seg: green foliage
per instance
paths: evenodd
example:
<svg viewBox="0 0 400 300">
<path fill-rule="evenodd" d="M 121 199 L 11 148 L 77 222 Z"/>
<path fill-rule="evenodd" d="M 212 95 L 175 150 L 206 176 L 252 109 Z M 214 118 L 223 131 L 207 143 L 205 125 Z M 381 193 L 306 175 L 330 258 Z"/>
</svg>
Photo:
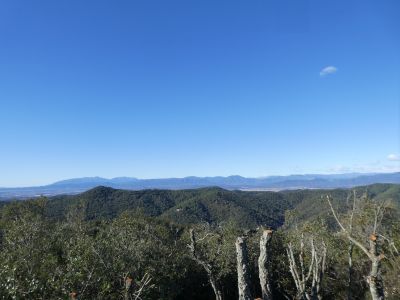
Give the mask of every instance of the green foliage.
<svg viewBox="0 0 400 300">
<path fill-rule="evenodd" d="M 234 223 L 227 223 L 222 225 L 214 226 L 202 223 L 192 226 L 192 228 L 196 237 L 196 254 L 198 258 L 209 265 L 222 290 L 229 296 L 234 297 L 237 295 L 235 285 L 237 279 L 235 275 L 236 269 L 236 262 L 235 241 L 237 237 L 241 232 L 235 225 Z M 187 231 L 184 237 L 187 244 L 190 245 L 189 232 Z M 193 259 L 192 255 L 188 256 Z"/>
<path fill-rule="evenodd" d="M 184 288 L 179 283 L 182 279 L 184 283 L 190 261 L 186 257 L 186 253 L 181 236 L 182 228 L 173 224 L 136 214 L 125 213 L 111 221 L 85 221 L 78 210 L 71 211 L 63 222 L 55 222 L 46 218 L 42 213 L 37 212 L 40 203 L 26 202 L 9 206 L 3 213 L 1 232 L 2 232 L 0 262 L 2 267 L 0 271 L 0 295 L 5 299 L 39 298 L 64 299 L 73 291 L 82 299 L 134 299 L 143 285 L 144 281 L 148 281 L 140 295 L 143 299 L 176 299 Z M 127 290 L 126 279 L 132 279 L 131 286 Z M 15 217 L 10 217 L 15 213 Z"/>
<path fill-rule="evenodd" d="M 147 216 L 158 217 L 177 223 L 184 224 L 209 223 L 216 224 L 227 222 L 234 222 L 238 226 L 245 228 L 253 228 L 261 224 L 273 227 L 279 227 L 284 221 L 284 211 L 293 207 L 297 200 L 287 199 L 279 193 L 267 192 L 251 192 L 229 191 L 218 188 L 210 188 L 191 190 L 170 191 L 164 190 L 126 191 L 103 187 L 99 187 L 75 196 L 57 196 L 52 198 L 47 207 L 47 216 L 57 219 L 64 217 L 70 208 L 79 205 L 85 209 L 85 220 L 104 219 L 113 219 L 128 210 L 133 211 L 140 211 Z"/>
<path fill-rule="evenodd" d="M 46 203 L 43 199 L 32 202 L 22 202 L 7 206 L 1 211 L 1 246 L 0 259 L 1 263 L 0 276 L 0 294 L 7 299 L 20 299 L 28 297 L 39 298 L 46 294 L 47 289 L 52 290 L 57 287 L 56 281 L 59 274 L 59 268 L 57 252 L 53 244 L 55 236 L 49 229 L 52 225 L 49 221 L 45 220 L 43 216 L 44 207 Z"/>
<path fill-rule="evenodd" d="M 276 228 L 271 243 L 271 275 L 273 292 L 276 299 L 293 296 L 296 292 L 289 270 L 286 249 L 288 242 L 296 243 L 302 234 L 308 239 L 313 236 L 316 243 L 325 242 L 328 248 L 327 271 L 323 281 L 323 299 L 345 299 L 347 295 L 348 274 L 347 257 L 349 242 L 338 233 L 338 227 L 330 212 L 324 197 L 330 193 L 334 200 L 333 204 L 345 226 L 350 225 L 349 210 L 352 206 L 349 190 L 308 190 L 276 192 L 254 192 L 228 191 L 217 188 L 177 191 L 148 190 L 144 191 L 124 191 L 100 187 L 82 194 L 7 203 L 0 207 L 0 299 L 68 299 L 73 291 L 81 299 L 135 299 L 138 295 L 143 299 L 213 299 L 213 294 L 204 269 L 193 259 L 187 245 L 190 243 L 188 231 L 194 229 L 197 236 L 199 255 L 212 266 L 226 299 L 237 299 L 235 241 L 237 236 L 245 235 L 249 252 L 250 269 L 255 296 L 259 295 L 257 260 L 259 253 L 260 228 Z M 399 217 L 400 185 L 374 185 L 357 189 L 357 195 L 368 193 L 369 197 L 359 201 L 353 224 L 353 231 L 363 242 L 367 242 L 376 205 L 385 199 L 387 205 L 380 223 L 379 232 L 386 237 L 390 237 L 390 243 L 382 238 L 379 245 L 387 257 L 382 261 L 384 282 L 388 292 L 388 299 L 399 299 L 398 282 L 399 270 L 400 228 Z M 354 298 L 364 299 L 368 293 L 365 277 L 368 273 L 368 261 L 360 250 L 354 247 L 353 259 L 354 265 L 352 293 Z"/>
</svg>

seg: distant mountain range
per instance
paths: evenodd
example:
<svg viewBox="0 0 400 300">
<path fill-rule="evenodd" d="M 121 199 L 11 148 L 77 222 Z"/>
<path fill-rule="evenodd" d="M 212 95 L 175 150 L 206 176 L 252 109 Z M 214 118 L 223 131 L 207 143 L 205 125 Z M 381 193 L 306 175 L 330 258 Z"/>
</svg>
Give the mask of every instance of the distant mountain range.
<svg viewBox="0 0 400 300">
<path fill-rule="evenodd" d="M 274 176 L 255 178 L 249 178 L 238 176 L 233 176 L 223 177 L 219 176 L 213 177 L 195 177 L 195 176 L 180 178 L 150 179 L 140 179 L 128 177 L 120 177 L 109 179 L 98 177 L 90 177 L 70 179 L 56 182 L 50 185 L 30 187 L 6 188 L 0 188 L 0 198 L 2 199 L 35 197 L 41 195 L 50 196 L 62 194 L 77 194 L 88 190 L 97 186 L 103 186 L 121 189 L 132 190 L 155 189 L 169 189 L 173 190 L 209 187 L 219 187 L 230 190 L 271 190 L 300 189 L 319 189 L 346 188 L 377 183 L 400 183 L 400 172 L 394 173 L 375 173 L 363 174 L 359 173 L 327 175 L 315 174 L 302 175 Z"/>
</svg>

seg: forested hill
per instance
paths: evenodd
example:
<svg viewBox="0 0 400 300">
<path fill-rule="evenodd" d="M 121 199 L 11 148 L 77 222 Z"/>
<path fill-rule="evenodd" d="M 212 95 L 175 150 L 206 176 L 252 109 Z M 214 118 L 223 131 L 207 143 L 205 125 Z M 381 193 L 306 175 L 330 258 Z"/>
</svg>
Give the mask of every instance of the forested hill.
<svg viewBox="0 0 400 300">
<path fill-rule="evenodd" d="M 400 185 L 376 184 L 356 188 L 355 193 L 348 189 L 322 190 L 304 190 L 273 192 L 230 191 L 215 187 L 189 190 L 151 190 L 131 191 L 99 186 L 81 194 L 40 198 L 24 201 L 0 202 L 0 299 L 130 299 L 201 300 L 222 299 L 215 296 L 221 294 L 225 300 L 238 299 L 240 274 L 237 267 L 247 265 L 250 276 L 248 282 L 253 294 L 251 299 L 261 296 L 261 285 L 266 282 L 259 275 L 260 258 L 268 251 L 270 260 L 267 266 L 274 300 L 300 299 L 296 278 L 291 271 L 293 267 L 304 275 L 303 263 L 313 274 L 304 284 L 308 296 L 301 299 L 323 299 L 327 300 L 348 299 L 370 299 L 367 278 L 371 268 L 370 256 L 355 243 L 354 250 L 350 251 L 347 236 L 337 233 L 340 229 L 331 212 L 335 211 L 345 227 L 351 219 L 353 237 L 366 249 L 372 240 L 379 247 L 375 257 L 386 257 L 379 266 L 381 277 L 375 277 L 383 283 L 388 300 L 399 300 L 398 280 L 400 272 L 400 226 L 399 221 Z M 243 263 L 243 255 L 237 255 L 238 247 L 245 253 L 248 263 Z M 316 281 L 323 283 L 319 293 L 314 287 Z M 331 195 L 332 211 L 327 200 L 326 195 Z M 270 242 L 264 242 L 265 234 L 269 235 Z M 354 263 L 349 269 L 349 256 Z M 322 255 L 323 259 L 317 259 L 316 255 Z M 314 292 L 317 296 L 307 297 Z M 352 274 L 349 282 L 349 270 Z M 314 263 L 308 264 L 314 258 Z"/>
<path fill-rule="evenodd" d="M 261 225 L 277 227 L 283 224 L 286 211 L 297 208 L 298 218 L 303 219 L 311 218 L 324 213 L 327 209 L 324 197 L 329 194 L 338 201 L 345 201 L 349 193 L 348 189 L 322 190 L 299 190 L 293 191 L 271 192 L 230 191 L 219 188 L 207 188 L 175 191 L 169 190 L 147 190 L 135 191 L 119 190 L 101 186 L 77 195 L 68 195 L 51 197 L 47 207 L 47 214 L 51 217 L 59 219 L 66 215 L 72 208 L 77 207 L 81 210 L 87 220 L 115 218 L 125 211 L 137 211 L 146 215 L 171 220 L 177 223 L 186 224 L 204 222 L 215 224 L 232 221 L 241 227 L 252 228 Z M 400 203 L 400 185 L 382 184 L 377 184 L 356 188 L 360 190 L 367 191 L 372 198 L 380 198 L 391 199 L 396 203 Z"/>
</svg>

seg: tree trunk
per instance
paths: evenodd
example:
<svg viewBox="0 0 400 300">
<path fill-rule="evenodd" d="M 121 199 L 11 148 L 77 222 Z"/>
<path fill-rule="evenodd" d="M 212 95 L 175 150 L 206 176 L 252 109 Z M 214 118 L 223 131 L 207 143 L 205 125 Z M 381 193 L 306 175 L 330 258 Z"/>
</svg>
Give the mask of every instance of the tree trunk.
<svg viewBox="0 0 400 300">
<path fill-rule="evenodd" d="M 327 250 L 326 246 L 324 242 L 322 242 L 322 246 L 323 247 L 318 250 L 315 246 L 313 241 L 311 243 L 313 253 L 314 251 L 313 259 L 314 257 L 313 272 L 313 276 L 311 292 L 311 299 L 316 300 L 320 300 L 322 299 L 321 290 L 321 285 L 325 271 L 326 267 L 326 254 Z"/>
<path fill-rule="evenodd" d="M 248 268 L 247 249 L 246 244 L 243 237 L 238 237 L 236 241 L 237 266 L 238 282 L 239 300 L 250 300 L 252 299 L 251 295 L 249 282 L 250 280 L 249 276 L 250 276 Z"/>
<path fill-rule="evenodd" d="M 217 280 L 215 280 L 214 276 L 211 274 L 209 274 L 209 280 L 215 295 L 215 299 L 218 300 L 222 300 L 222 290 Z"/>
<path fill-rule="evenodd" d="M 370 250 L 369 248 L 370 253 L 373 258 L 372 260 L 371 258 L 371 270 L 368 279 L 368 283 L 370 288 L 370 292 L 373 300 L 383 300 L 384 298 L 384 294 L 383 283 L 380 272 L 380 261 L 382 258 L 382 256 L 378 255 L 377 250 L 376 236 L 373 233 L 370 238 Z"/>
<path fill-rule="evenodd" d="M 378 255 L 377 244 L 377 239 L 376 230 L 378 222 L 378 216 L 380 216 L 381 206 L 375 210 L 375 215 L 374 232 L 370 235 L 369 242 L 369 250 L 363 244 L 352 237 L 350 232 L 342 225 L 333 207 L 329 196 L 327 196 L 327 200 L 333 215 L 338 224 L 343 232 L 346 234 L 349 241 L 355 245 L 367 255 L 371 262 L 371 270 L 369 275 L 367 279 L 370 289 L 371 296 L 373 300 L 383 300 L 385 296 L 384 295 L 384 288 L 380 270 L 380 262 L 384 257 L 383 253 Z"/>
<path fill-rule="evenodd" d="M 371 295 L 373 300 L 382 300 L 384 299 L 384 295 L 380 293 L 378 274 L 379 266 L 379 262 L 377 261 L 373 261 L 371 267 L 371 271 L 368 280 Z"/>
<path fill-rule="evenodd" d="M 350 300 L 352 299 L 352 284 L 353 268 L 353 264 L 352 260 L 353 254 L 354 245 L 350 240 L 348 250 L 348 286 L 347 295 L 347 299 Z"/>
<path fill-rule="evenodd" d="M 269 267 L 270 261 L 269 252 L 270 254 L 269 248 L 269 244 L 272 237 L 273 230 L 264 230 L 262 235 L 260 239 L 260 255 L 258 260 L 259 276 L 260 284 L 262 292 L 262 300 L 273 300 L 270 282 Z"/>
<path fill-rule="evenodd" d="M 213 290 L 215 297 L 216 300 L 221 300 L 223 299 L 222 294 L 222 290 L 220 285 L 218 281 L 215 276 L 215 274 L 211 265 L 204 260 L 199 257 L 196 250 L 196 239 L 195 234 L 193 228 L 189 231 L 191 242 L 189 246 L 193 259 L 200 265 L 203 267 L 207 274 L 208 278 Z"/>
</svg>

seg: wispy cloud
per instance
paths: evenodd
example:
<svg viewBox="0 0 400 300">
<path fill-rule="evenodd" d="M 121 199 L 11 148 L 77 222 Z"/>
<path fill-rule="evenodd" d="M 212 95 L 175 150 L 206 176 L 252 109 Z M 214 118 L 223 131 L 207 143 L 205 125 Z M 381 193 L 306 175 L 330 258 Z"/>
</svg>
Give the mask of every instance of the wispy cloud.
<svg viewBox="0 0 400 300">
<path fill-rule="evenodd" d="M 400 155 L 394 154 L 389 154 L 387 157 L 388 160 L 393 161 L 400 161 Z"/>
<path fill-rule="evenodd" d="M 369 163 L 364 164 L 342 165 L 338 165 L 321 170 L 321 172 L 330 174 L 333 173 L 381 173 L 400 172 L 400 166 L 397 164 L 389 163 L 385 163 L 381 161 L 376 161 Z"/>
<path fill-rule="evenodd" d="M 320 76 L 322 77 L 326 76 L 330 74 L 336 73 L 339 70 L 334 66 L 328 66 L 324 68 L 320 71 Z"/>
</svg>

